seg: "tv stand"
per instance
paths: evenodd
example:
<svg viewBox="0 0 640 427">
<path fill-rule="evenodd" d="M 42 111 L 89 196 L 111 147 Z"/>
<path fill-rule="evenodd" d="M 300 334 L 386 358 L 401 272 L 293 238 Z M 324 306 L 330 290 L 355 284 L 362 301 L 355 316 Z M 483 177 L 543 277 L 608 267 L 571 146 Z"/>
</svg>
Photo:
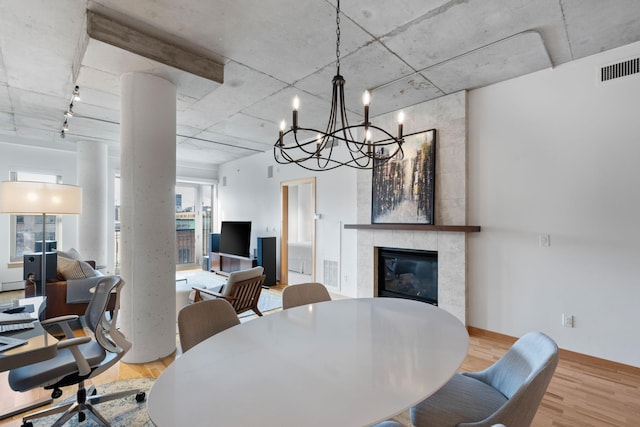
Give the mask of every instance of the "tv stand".
<svg viewBox="0 0 640 427">
<path fill-rule="evenodd" d="M 223 275 L 227 275 L 232 272 L 236 271 L 249 269 L 257 266 L 257 259 L 244 257 L 216 252 L 210 252 L 210 271 L 218 273 Z"/>
</svg>

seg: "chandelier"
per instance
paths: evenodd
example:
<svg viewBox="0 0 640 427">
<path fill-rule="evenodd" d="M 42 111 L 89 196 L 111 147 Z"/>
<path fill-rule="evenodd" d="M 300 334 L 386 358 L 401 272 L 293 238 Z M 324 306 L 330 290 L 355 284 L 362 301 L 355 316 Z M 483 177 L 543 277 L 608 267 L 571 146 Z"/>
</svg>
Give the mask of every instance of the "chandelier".
<svg viewBox="0 0 640 427">
<path fill-rule="evenodd" d="M 338 0 L 336 8 L 336 63 L 337 71 L 332 81 L 332 95 L 331 108 L 327 125 L 324 131 L 299 126 L 298 121 L 299 98 L 296 96 L 293 101 L 292 125 L 287 131 L 285 120 L 280 123 L 279 137 L 274 146 L 274 159 L 281 164 L 295 163 L 306 169 L 314 171 L 332 170 L 343 165 L 358 169 L 371 169 L 374 165 L 374 159 L 376 165 L 394 159 L 400 160 L 405 156 L 402 149 L 403 139 L 403 126 L 404 114 L 399 112 L 397 136 L 369 122 L 369 106 L 371 98 L 369 91 L 365 91 L 363 96 L 364 112 L 364 119 L 361 124 L 349 125 L 344 99 L 344 89 L 345 81 L 340 72 L 340 0 Z"/>
</svg>

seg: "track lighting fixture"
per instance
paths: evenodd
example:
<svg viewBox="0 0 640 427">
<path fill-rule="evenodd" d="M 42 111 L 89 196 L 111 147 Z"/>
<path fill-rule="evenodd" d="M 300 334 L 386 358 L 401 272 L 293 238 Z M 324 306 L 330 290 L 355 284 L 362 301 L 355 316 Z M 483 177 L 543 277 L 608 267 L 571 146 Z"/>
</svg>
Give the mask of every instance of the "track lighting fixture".
<svg viewBox="0 0 640 427">
<path fill-rule="evenodd" d="M 73 106 L 74 108 L 74 101 L 79 101 L 80 97 L 79 86 L 76 85 L 72 93 L 70 102 L 68 108 L 64 113 L 64 117 L 65 117 L 60 135 L 60 137 L 64 139 L 66 137 L 66 133 L 69 130 L 68 119 L 74 116 Z"/>
<path fill-rule="evenodd" d="M 73 111 L 73 103 L 72 101 L 69 105 L 69 107 L 64 114 L 65 116 L 65 117 L 69 118 L 73 117 L 74 112 Z"/>
</svg>

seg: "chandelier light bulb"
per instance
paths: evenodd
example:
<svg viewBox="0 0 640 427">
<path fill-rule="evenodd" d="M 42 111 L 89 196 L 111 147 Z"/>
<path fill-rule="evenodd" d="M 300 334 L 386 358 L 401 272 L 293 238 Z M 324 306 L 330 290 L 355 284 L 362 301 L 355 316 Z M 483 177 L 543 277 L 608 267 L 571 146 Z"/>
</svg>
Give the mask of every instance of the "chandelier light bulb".
<svg viewBox="0 0 640 427">
<path fill-rule="evenodd" d="M 370 93 L 368 90 L 365 90 L 362 98 L 364 107 L 365 106 L 369 106 L 371 98 Z"/>
<path fill-rule="evenodd" d="M 398 124 L 403 124 L 405 117 L 405 115 L 403 111 L 400 111 L 397 116 Z"/>
<path fill-rule="evenodd" d="M 75 101 L 79 101 L 80 99 L 80 97 L 79 86 L 76 85 L 73 92 L 73 100 Z"/>
<path fill-rule="evenodd" d="M 295 96 L 293 100 L 293 109 L 292 116 L 293 128 L 294 132 L 297 130 L 298 126 L 298 110 L 300 101 L 299 100 L 298 96 Z"/>
<path fill-rule="evenodd" d="M 286 124 L 285 120 L 282 120 L 280 123 L 280 131 L 283 132 L 286 128 Z"/>
</svg>

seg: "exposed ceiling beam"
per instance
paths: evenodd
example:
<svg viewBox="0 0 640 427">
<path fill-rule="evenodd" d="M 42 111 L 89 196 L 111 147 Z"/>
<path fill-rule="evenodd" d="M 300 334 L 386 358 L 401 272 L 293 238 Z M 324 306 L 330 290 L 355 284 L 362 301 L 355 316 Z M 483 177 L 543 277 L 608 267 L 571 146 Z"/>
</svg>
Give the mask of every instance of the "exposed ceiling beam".
<svg viewBox="0 0 640 427">
<path fill-rule="evenodd" d="M 224 66 L 212 59 L 185 49 L 137 30 L 112 19 L 88 10 L 87 15 L 87 32 L 90 38 L 95 39 L 133 53 L 221 84 L 223 83 Z"/>
</svg>

